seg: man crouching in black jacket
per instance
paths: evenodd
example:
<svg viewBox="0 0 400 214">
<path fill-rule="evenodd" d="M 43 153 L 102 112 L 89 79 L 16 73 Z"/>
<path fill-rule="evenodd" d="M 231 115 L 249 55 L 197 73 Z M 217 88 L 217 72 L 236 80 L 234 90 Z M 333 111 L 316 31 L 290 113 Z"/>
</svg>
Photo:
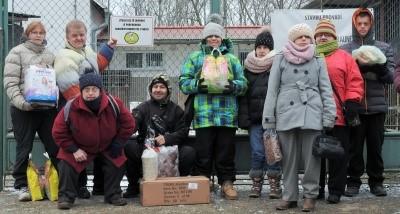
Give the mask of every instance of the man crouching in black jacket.
<svg viewBox="0 0 400 214">
<path fill-rule="evenodd" d="M 122 196 L 126 198 L 131 198 L 137 196 L 139 193 L 139 180 L 142 176 L 142 165 L 141 156 L 145 148 L 144 143 L 147 133 L 147 128 L 150 127 L 155 131 L 155 142 L 157 146 L 167 145 L 166 146 L 178 145 L 179 151 L 179 171 L 181 176 L 186 176 L 190 174 L 195 158 L 195 152 L 193 148 L 184 144 L 187 137 L 189 128 L 184 124 L 184 111 L 176 104 L 170 100 L 170 93 L 171 91 L 169 79 L 166 75 L 162 74 L 154 77 L 151 82 L 148 89 L 151 98 L 138 106 L 131 111 L 136 121 L 138 132 L 137 141 L 130 141 L 125 147 L 125 153 L 128 159 L 127 164 L 127 176 L 129 184 L 127 190 Z"/>
</svg>

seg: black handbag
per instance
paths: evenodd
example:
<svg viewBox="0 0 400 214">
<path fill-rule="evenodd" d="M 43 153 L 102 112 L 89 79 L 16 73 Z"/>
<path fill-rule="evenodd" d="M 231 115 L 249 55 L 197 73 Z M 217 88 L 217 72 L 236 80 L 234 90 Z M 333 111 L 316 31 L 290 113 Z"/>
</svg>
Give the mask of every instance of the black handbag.
<svg viewBox="0 0 400 214">
<path fill-rule="evenodd" d="M 312 154 L 315 156 L 323 158 L 332 159 L 339 159 L 343 157 L 344 155 L 344 149 L 341 145 L 341 142 L 336 138 L 332 136 L 326 135 L 325 133 L 321 133 L 323 134 L 317 136 L 314 140 L 312 148 Z"/>
</svg>

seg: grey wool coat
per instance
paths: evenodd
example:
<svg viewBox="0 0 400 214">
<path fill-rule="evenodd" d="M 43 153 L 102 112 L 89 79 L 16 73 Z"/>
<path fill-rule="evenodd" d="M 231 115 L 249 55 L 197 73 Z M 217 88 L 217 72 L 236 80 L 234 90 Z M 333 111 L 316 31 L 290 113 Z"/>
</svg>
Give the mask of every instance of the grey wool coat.
<svg viewBox="0 0 400 214">
<path fill-rule="evenodd" d="M 262 124 L 264 129 L 271 128 L 276 128 L 277 131 L 285 131 L 297 128 L 304 129 L 321 130 L 325 127 L 333 127 L 335 122 L 336 109 L 331 86 L 324 59 L 319 57 L 315 57 L 305 63 L 297 65 L 289 62 L 285 59 L 282 53 L 276 55 L 272 66 L 268 86 L 267 94 L 264 105 L 263 114 L 263 119 Z"/>
</svg>

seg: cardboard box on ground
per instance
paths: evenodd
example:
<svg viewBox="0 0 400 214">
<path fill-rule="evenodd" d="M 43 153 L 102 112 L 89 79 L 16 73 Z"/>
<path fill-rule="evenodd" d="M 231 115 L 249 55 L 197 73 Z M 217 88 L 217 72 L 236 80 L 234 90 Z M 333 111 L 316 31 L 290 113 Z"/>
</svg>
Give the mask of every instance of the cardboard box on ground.
<svg viewBox="0 0 400 214">
<path fill-rule="evenodd" d="M 198 204 L 209 203 L 210 198 L 209 181 L 208 177 L 200 176 L 194 176 L 190 177 L 176 177 L 158 178 L 152 181 L 141 181 L 141 192 L 140 199 L 142 206 L 174 205 L 183 204 Z"/>
</svg>

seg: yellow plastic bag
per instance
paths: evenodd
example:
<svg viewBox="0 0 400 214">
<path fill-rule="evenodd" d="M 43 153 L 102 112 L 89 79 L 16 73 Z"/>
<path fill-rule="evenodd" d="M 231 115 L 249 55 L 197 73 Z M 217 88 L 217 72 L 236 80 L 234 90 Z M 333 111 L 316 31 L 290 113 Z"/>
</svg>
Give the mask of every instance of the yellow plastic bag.
<svg viewBox="0 0 400 214">
<path fill-rule="evenodd" d="M 43 199 L 43 195 L 42 188 L 40 184 L 40 175 L 38 170 L 31 160 L 31 155 L 29 155 L 29 158 L 27 170 L 27 174 L 28 188 L 31 195 L 31 200 L 34 201 L 42 200 Z"/>
<path fill-rule="evenodd" d="M 48 159 L 45 163 L 44 185 L 45 194 L 47 195 L 47 197 L 50 201 L 54 201 L 58 200 L 58 191 L 59 181 L 58 174 L 56 169 L 52 163 L 50 159 Z M 48 157 L 47 153 L 43 154 L 48 158 Z"/>
<path fill-rule="evenodd" d="M 201 73 L 201 78 L 204 78 L 204 82 L 208 87 L 208 92 L 211 93 L 222 93 L 222 91 L 226 88 L 224 87 L 230 83 L 228 82 L 229 76 L 229 69 L 227 59 L 221 53 L 218 49 L 214 49 L 212 50 L 210 55 L 206 55 L 204 59 L 203 65 Z M 218 57 L 214 57 L 214 54 L 213 56 L 214 51 L 220 52 Z"/>
</svg>

